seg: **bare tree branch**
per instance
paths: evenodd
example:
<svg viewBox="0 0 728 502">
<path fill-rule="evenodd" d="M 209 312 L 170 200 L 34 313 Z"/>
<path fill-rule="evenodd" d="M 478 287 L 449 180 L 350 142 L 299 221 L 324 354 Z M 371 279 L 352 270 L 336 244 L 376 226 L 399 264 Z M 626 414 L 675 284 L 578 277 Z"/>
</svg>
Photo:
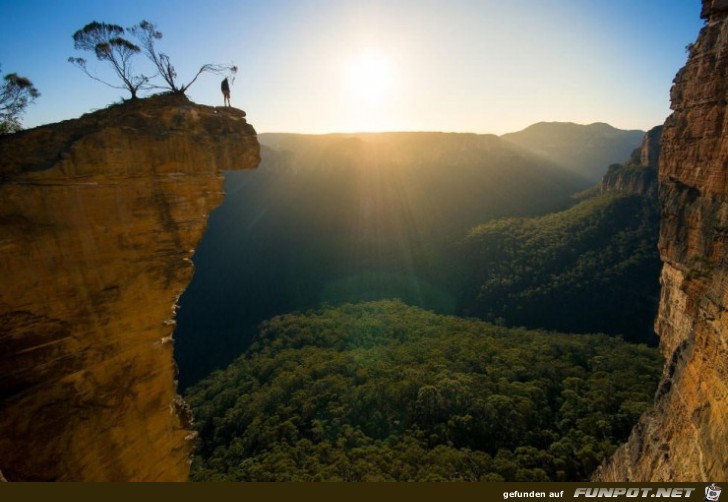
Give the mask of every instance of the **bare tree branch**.
<svg viewBox="0 0 728 502">
<path fill-rule="evenodd" d="M 186 84 L 178 84 L 177 79 L 178 75 L 167 54 L 157 52 L 155 45 L 156 41 L 162 39 L 163 35 L 154 24 L 143 19 L 140 23 L 128 29 L 134 36 L 138 40 L 143 52 L 147 57 L 156 67 L 159 75 L 163 78 L 166 83 L 164 87 L 173 92 L 180 93 L 184 93 L 198 78 L 202 73 L 225 74 L 233 74 L 237 71 L 237 67 L 233 65 L 215 64 L 206 64 L 201 67 L 190 81 Z"/>
</svg>

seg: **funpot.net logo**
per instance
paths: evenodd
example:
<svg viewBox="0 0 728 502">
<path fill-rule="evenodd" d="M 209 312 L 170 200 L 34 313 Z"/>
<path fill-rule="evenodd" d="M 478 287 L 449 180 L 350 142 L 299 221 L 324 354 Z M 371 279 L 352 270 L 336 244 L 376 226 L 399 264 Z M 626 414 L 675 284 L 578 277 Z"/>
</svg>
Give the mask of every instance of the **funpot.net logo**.
<svg viewBox="0 0 728 502">
<path fill-rule="evenodd" d="M 573 497 L 576 498 L 617 498 L 621 497 L 636 498 L 642 498 L 646 497 L 653 498 L 689 498 L 696 489 L 691 487 L 690 488 L 680 487 L 665 487 L 658 488 L 646 487 L 642 488 L 634 487 L 630 488 L 622 487 L 596 488 L 576 488 Z"/>
</svg>

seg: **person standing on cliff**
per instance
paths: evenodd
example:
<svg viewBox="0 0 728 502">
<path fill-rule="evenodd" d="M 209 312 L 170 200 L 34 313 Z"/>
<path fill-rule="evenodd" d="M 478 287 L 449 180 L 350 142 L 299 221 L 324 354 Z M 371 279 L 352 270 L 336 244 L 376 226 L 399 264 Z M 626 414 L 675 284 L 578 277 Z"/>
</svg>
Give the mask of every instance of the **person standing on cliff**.
<svg viewBox="0 0 728 502">
<path fill-rule="evenodd" d="M 223 94 L 224 98 L 224 106 L 230 107 L 231 106 L 230 101 L 230 90 L 229 83 L 227 77 L 222 81 L 221 86 L 221 90 Z"/>
</svg>

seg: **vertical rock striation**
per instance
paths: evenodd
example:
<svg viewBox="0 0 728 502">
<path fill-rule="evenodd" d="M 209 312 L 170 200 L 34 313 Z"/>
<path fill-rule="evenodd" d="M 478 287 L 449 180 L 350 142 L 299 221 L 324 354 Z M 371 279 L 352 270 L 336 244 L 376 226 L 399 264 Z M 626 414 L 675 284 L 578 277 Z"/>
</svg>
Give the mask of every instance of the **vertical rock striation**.
<svg viewBox="0 0 728 502">
<path fill-rule="evenodd" d="M 643 417 L 628 441 L 596 475 L 597 480 L 682 481 L 728 480 L 728 254 L 728 66 L 728 0 L 704 0 L 702 16 L 708 21 L 691 49 L 689 60 L 677 76 L 671 93 L 673 113 L 666 122 L 663 135 L 659 174 L 662 223 L 659 247 L 663 262 L 661 298 L 656 326 L 667 362 L 653 411 Z"/>
<path fill-rule="evenodd" d="M 253 168 L 259 163 L 258 138 L 240 110 L 197 106 L 181 96 L 165 96 L 130 102 L 72 120 L 31 130 L 0 139 L 0 393 L 0 469 L 8 480 L 78 480 L 117 481 L 186 480 L 192 439 L 187 408 L 176 392 L 172 336 L 175 302 L 190 280 L 193 269 L 189 257 L 204 232 L 208 214 L 222 201 L 223 170 Z"/>
</svg>

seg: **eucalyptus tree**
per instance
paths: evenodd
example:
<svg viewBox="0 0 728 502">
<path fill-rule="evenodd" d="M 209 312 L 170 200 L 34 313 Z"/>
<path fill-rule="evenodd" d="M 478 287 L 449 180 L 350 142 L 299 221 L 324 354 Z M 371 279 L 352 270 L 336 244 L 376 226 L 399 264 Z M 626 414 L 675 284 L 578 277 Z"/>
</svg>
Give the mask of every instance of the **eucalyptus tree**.
<svg viewBox="0 0 728 502">
<path fill-rule="evenodd" d="M 9 73 L 3 77 L 3 82 L 0 88 L 0 134 L 5 134 L 15 132 L 21 129 L 20 118 L 27 106 L 40 96 L 40 93 L 31 81 L 27 78 L 14 73 Z"/>
<path fill-rule="evenodd" d="M 98 61 L 108 63 L 116 77 L 121 81 L 121 85 L 108 82 L 89 69 L 87 59 L 80 57 L 70 57 L 68 61 L 78 67 L 89 77 L 111 87 L 128 90 L 132 99 L 137 98 L 139 90 L 149 88 L 150 77 L 134 71 L 134 59 L 141 51 L 140 47 L 125 37 L 127 30 L 118 25 L 93 21 L 74 33 L 73 37 L 75 49 L 93 53 Z"/>
</svg>

